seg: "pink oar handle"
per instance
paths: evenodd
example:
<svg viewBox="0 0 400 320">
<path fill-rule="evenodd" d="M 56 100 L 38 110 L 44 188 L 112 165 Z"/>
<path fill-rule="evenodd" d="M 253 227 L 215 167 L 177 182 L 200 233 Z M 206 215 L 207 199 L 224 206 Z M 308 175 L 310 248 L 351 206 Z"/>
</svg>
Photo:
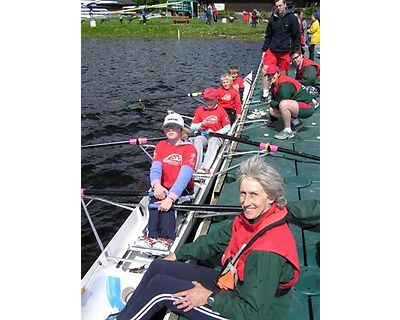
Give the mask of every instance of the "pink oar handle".
<svg viewBox="0 0 400 320">
<path fill-rule="evenodd" d="M 267 143 L 260 143 L 259 147 L 261 151 L 262 150 L 267 150 L 267 152 L 269 152 L 273 153 L 278 151 L 278 146 Z"/>
<path fill-rule="evenodd" d="M 146 139 L 148 138 L 142 137 L 137 137 L 139 138 L 134 138 L 129 140 L 129 143 L 132 145 L 139 145 L 146 144 L 148 140 Z"/>
</svg>

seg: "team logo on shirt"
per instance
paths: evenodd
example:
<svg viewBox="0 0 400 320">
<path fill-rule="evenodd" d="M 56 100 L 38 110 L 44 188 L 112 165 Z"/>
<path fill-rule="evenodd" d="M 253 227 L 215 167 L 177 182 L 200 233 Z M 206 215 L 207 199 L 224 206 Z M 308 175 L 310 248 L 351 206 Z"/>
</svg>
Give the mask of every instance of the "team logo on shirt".
<svg viewBox="0 0 400 320">
<path fill-rule="evenodd" d="M 182 155 L 175 153 L 170 155 L 168 155 L 165 159 L 164 157 L 163 162 L 168 164 L 171 165 L 181 165 L 182 161 Z"/>
<path fill-rule="evenodd" d="M 190 154 L 189 163 L 192 163 L 190 164 L 195 165 L 196 159 L 196 153 L 194 152 Z"/>
<path fill-rule="evenodd" d="M 206 124 L 209 125 L 215 124 L 218 123 L 218 116 L 214 115 L 211 115 L 205 118 L 205 120 Z"/>
<path fill-rule="evenodd" d="M 222 98 L 222 100 L 226 101 L 230 101 L 232 96 L 229 94 L 225 94 Z"/>
</svg>

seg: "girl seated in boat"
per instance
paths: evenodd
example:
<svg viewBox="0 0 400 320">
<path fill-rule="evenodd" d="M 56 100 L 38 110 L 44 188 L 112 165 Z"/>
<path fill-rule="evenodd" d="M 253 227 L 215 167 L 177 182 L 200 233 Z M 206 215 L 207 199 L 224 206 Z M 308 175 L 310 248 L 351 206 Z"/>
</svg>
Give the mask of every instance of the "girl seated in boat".
<svg viewBox="0 0 400 320">
<path fill-rule="evenodd" d="M 302 122 L 298 118 L 304 119 L 310 117 L 314 112 L 317 106 L 317 102 L 301 84 L 300 82 L 284 74 L 281 74 L 277 65 L 272 64 L 267 67 L 265 76 L 268 77 L 268 80 L 271 85 L 271 92 L 272 98 L 269 109 L 270 117 L 270 123 L 279 119 L 282 119 L 285 128 L 273 137 L 280 140 L 292 138 L 294 137 L 294 133 L 304 126 Z M 292 119 L 297 121 L 292 121 Z"/>
<path fill-rule="evenodd" d="M 232 87 L 238 91 L 241 100 L 243 99 L 244 85 L 244 79 L 239 75 L 238 70 L 239 70 L 237 66 L 235 65 L 233 65 L 229 67 L 229 75 L 231 76 L 232 80 Z"/>
<path fill-rule="evenodd" d="M 228 115 L 224 108 L 223 108 L 217 104 L 217 89 L 209 87 L 204 90 L 203 95 L 204 104 L 196 109 L 190 128 L 194 132 L 199 131 L 200 133 L 215 132 L 223 134 L 228 133 L 231 127 Z M 197 151 L 197 159 L 196 168 L 198 173 L 210 173 L 210 168 L 216 156 L 218 149 L 222 143 L 221 139 L 217 137 L 210 137 L 206 135 L 198 135 L 193 139 L 193 143 Z M 208 147 L 203 160 L 202 162 L 203 154 L 203 148 Z"/>
<path fill-rule="evenodd" d="M 239 115 L 241 115 L 242 102 L 238 91 L 232 87 L 232 78 L 227 72 L 220 77 L 221 82 L 221 86 L 217 89 L 218 101 L 218 105 L 224 108 L 229 116 L 231 126 Z"/>
<path fill-rule="evenodd" d="M 193 243 L 187 243 L 163 259 L 154 260 L 124 308 L 117 316 L 117 320 L 127 320 L 140 314 L 140 319 L 149 319 L 158 311 L 165 307 L 190 319 L 244 319 L 261 320 L 282 318 L 289 309 L 292 297 L 291 288 L 299 278 L 299 262 L 295 240 L 286 222 L 287 212 L 283 178 L 277 171 L 258 156 L 254 156 L 241 164 L 238 175 L 238 179 L 240 195 L 239 199 L 243 212 L 211 234 L 199 236 Z M 222 272 L 203 266 L 182 262 L 189 259 L 207 260 L 218 254 L 222 254 L 221 265 L 232 262 L 236 268 L 222 268 Z M 242 250 L 244 244 L 249 244 L 256 234 L 260 235 L 250 246 Z M 234 263 L 235 256 L 239 256 Z"/>
<path fill-rule="evenodd" d="M 161 250 L 169 250 L 176 236 L 175 232 L 176 222 L 175 211 L 170 209 L 174 202 L 181 196 L 193 194 L 194 182 L 192 176 L 197 158 L 197 153 L 195 148 L 188 140 L 188 129 L 184 128 L 184 122 L 182 116 L 176 113 L 173 113 L 166 116 L 164 122 L 163 127 L 167 140 L 160 141 L 156 146 L 150 171 L 150 180 L 154 195 L 150 203 L 159 202 L 159 209 L 149 209 L 148 235 L 139 238 L 136 245 L 140 247 L 151 248 Z"/>
</svg>

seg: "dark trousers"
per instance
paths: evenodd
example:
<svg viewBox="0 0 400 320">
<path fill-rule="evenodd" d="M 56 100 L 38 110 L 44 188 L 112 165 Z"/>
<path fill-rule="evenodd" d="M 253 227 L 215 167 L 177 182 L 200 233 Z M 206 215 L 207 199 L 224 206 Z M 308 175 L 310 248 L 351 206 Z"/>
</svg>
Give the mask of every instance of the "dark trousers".
<svg viewBox="0 0 400 320">
<path fill-rule="evenodd" d="M 156 239 L 160 237 L 167 238 L 175 241 L 176 235 L 175 231 L 176 227 L 176 218 L 174 209 L 168 211 L 162 212 L 157 209 L 149 209 L 148 235 L 150 237 Z M 159 200 L 153 197 L 150 202 L 151 203 L 157 202 L 161 200 Z"/>
<path fill-rule="evenodd" d="M 236 119 L 236 110 L 232 108 L 225 108 L 225 110 L 227 113 L 229 117 L 230 123 L 232 125 Z"/>
<path fill-rule="evenodd" d="M 148 236 L 152 238 L 156 238 L 156 239 L 160 237 L 175 240 L 176 236 L 176 218 L 174 209 L 164 212 L 158 211 L 158 209 L 149 209 L 148 235 Z M 182 196 L 193 194 L 193 190 L 183 190 Z M 150 203 L 158 202 L 159 200 L 153 197 L 152 196 Z M 184 202 L 184 204 L 188 204 L 191 202 Z"/>
<path fill-rule="evenodd" d="M 310 45 L 308 49 L 309 49 L 309 59 L 313 60 L 314 62 L 314 54 L 315 48 L 315 44 L 311 44 L 313 45 Z"/>
<path fill-rule="evenodd" d="M 220 290 L 216 287 L 215 282 L 220 272 L 213 269 L 197 265 L 180 262 L 159 259 L 152 262 L 149 268 L 144 275 L 139 285 L 134 292 L 125 307 L 116 318 L 119 320 L 126 320 L 130 319 L 141 320 L 147 320 L 163 308 L 167 308 L 172 311 L 184 315 L 187 319 L 204 320 L 216 319 L 217 315 L 221 320 L 221 316 L 214 312 L 206 305 L 194 308 L 187 312 L 179 309 L 172 303 L 177 299 L 172 297 L 172 294 L 189 289 L 194 287 L 191 281 L 197 281 L 210 290 L 217 293 Z"/>
</svg>

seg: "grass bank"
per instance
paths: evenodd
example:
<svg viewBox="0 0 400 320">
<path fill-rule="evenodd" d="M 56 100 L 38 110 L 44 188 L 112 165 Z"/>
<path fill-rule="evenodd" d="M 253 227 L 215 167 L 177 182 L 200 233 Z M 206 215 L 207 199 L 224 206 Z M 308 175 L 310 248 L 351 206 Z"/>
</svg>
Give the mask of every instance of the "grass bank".
<svg viewBox="0 0 400 320">
<path fill-rule="evenodd" d="M 219 22 L 208 25 L 202 20 L 194 18 L 190 20 L 190 24 L 174 24 L 171 17 L 148 19 L 146 25 L 143 25 L 139 19 L 135 19 L 128 23 L 128 19 L 123 19 L 122 24 L 118 18 L 110 19 L 103 22 L 96 20 L 96 27 L 91 27 L 88 19 L 81 22 L 81 37 L 88 37 L 137 38 L 176 38 L 179 30 L 181 39 L 225 39 L 255 41 L 263 41 L 266 23 L 262 21 L 257 28 L 253 28 L 247 23 L 240 22 L 226 23 Z"/>
</svg>

